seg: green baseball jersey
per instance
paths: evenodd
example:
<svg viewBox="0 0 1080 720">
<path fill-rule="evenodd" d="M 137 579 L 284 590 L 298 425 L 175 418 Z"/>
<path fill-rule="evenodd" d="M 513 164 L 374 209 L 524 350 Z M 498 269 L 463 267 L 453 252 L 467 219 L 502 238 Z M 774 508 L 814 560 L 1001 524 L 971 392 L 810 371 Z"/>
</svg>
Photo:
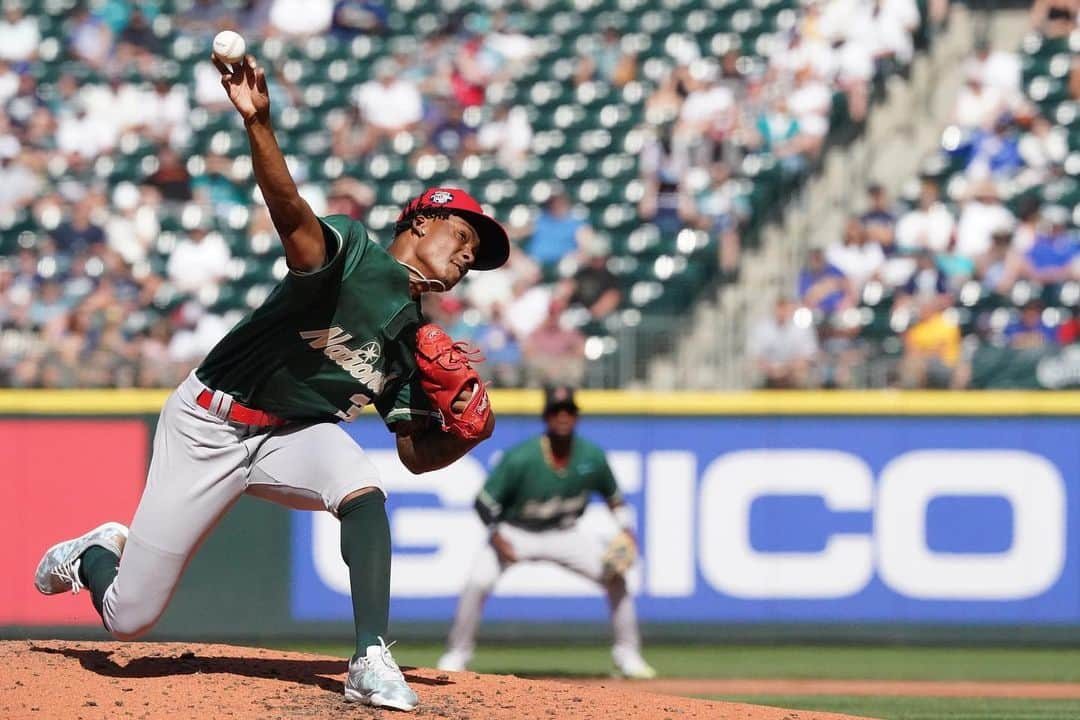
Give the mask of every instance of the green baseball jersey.
<svg viewBox="0 0 1080 720">
<path fill-rule="evenodd" d="M 260 306 L 243 319 L 213 348 L 195 373 L 208 387 L 230 394 L 239 402 L 289 420 L 308 422 L 354 420 L 365 405 L 373 404 L 388 425 L 418 416 L 436 415 L 416 379 L 415 336 L 421 320 L 419 304 L 410 297 L 408 271 L 370 237 L 365 227 L 343 215 L 320 218 L 327 243 L 327 263 L 310 274 L 290 271 Z"/>
<path fill-rule="evenodd" d="M 584 438 L 574 435 L 569 462 L 559 470 L 549 460 L 544 448 L 544 435 L 525 441 L 507 450 L 487 479 L 477 501 L 485 507 L 491 517 L 527 528 L 540 529 L 569 526 L 582 515 L 592 492 L 597 492 L 610 501 L 621 500 L 614 476 L 601 449 Z"/>
</svg>

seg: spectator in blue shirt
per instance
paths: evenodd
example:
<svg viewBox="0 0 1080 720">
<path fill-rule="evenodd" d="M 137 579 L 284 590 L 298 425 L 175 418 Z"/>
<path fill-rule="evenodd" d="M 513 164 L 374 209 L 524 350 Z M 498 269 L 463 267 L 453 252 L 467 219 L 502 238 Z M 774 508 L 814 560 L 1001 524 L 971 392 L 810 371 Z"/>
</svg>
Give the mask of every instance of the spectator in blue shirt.
<svg viewBox="0 0 1080 720">
<path fill-rule="evenodd" d="M 1019 147 L 1019 135 L 1015 132 L 1012 115 L 1004 112 L 996 121 L 992 132 L 976 130 L 971 140 L 971 156 L 966 169 L 970 173 L 987 174 L 1004 177 L 1010 177 L 1025 166 Z"/>
<path fill-rule="evenodd" d="M 798 292 L 800 300 L 805 306 L 828 315 L 848 304 L 853 297 L 853 290 L 848 280 L 841 271 L 826 261 L 824 253 L 821 249 L 815 248 L 809 251 L 807 265 L 800 273 L 798 281 Z"/>
<path fill-rule="evenodd" d="M 1026 349 L 1057 345 L 1057 335 L 1056 330 L 1045 323 L 1042 317 L 1042 304 L 1037 300 L 1031 300 L 1022 307 L 1019 317 L 1006 326 L 1003 333 L 1005 339 L 1009 346 L 1015 349 Z"/>
<path fill-rule="evenodd" d="M 545 274 L 549 273 L 562 258 L 575 252 L 578 248 L 578 235 L 586 225 L 582 220 L 571 214 L 571 205 L 568 197 L 563 192 L 556 192 L 551 197 L 535 222 L 532 235 L 528 242 L 527 253 L 544 268 Z"/>
<path fill-rule="evenodd" d="M 1059 206 L 1046 206 L 1042 212 L 1045 229 L 1036 236 L 1034 243 L 1027 253 L 1027 259 L 1030 265 L 1032 277 L 1041 283 L 1059 283 L 1077 277 L 1076 262 L 1080 249 L 1077 239 L 1067 228 L 1068 210 Z"/>
</svg>

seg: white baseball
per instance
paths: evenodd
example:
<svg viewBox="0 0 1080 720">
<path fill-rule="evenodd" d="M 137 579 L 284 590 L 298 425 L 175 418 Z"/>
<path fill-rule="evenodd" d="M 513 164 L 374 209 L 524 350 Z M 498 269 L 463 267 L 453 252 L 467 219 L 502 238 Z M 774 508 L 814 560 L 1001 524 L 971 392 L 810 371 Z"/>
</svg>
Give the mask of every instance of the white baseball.
<svg viewBox="0 0 1080 720">
<path fill-rule="evenodd" d="M 214 55 L 220 60 L 230 64 L 239 62 L 243 59 L 246 49 L 246 44 L 242 36 L 235 32 L 230 30 L 226 30 L 218 33 L 214 38 L 212 46 Z"/>
</svg>

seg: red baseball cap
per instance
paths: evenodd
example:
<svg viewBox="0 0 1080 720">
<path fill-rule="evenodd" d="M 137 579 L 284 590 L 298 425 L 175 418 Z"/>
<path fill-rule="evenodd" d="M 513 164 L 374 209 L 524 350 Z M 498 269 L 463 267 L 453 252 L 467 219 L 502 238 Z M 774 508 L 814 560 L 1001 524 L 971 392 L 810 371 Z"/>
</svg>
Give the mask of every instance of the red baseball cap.
<svg viewBox="0 0 1080 720">
<path fill-rule="evenodd" d="M 501 266 L 508 260 L 510 247 L 508 235 L 505 230 L 496 220 L 485 214 L 480 204 L 463 189 L 449 187 L 434 187 L 426 190 L 419 196 L 408 202 L 398 216 L 399 222 L 409 215 L 423 209 L 446 209 L 468 221 L 476 231 L 479 239 L 473 270 L 491 270 Z"/>
</svg>

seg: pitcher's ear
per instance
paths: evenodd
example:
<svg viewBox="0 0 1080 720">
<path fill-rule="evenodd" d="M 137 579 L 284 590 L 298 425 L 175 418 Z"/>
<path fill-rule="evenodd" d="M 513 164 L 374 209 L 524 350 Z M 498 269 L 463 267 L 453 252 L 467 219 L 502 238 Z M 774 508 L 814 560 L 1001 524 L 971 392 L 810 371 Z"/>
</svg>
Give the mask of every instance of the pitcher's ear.
<svg viewBox="0 0 1080 720">
<path fill-rule="evenodd" d="M 424 236 L 425 232 L 424 228 L 431 218 L 425 215 L 419 214 L 413 216 L 412 227 L 413 232 L 419 236 Z"/>
</svg>

